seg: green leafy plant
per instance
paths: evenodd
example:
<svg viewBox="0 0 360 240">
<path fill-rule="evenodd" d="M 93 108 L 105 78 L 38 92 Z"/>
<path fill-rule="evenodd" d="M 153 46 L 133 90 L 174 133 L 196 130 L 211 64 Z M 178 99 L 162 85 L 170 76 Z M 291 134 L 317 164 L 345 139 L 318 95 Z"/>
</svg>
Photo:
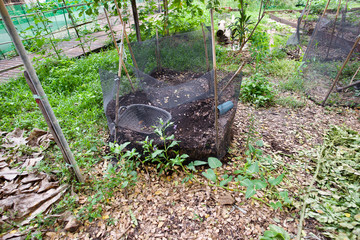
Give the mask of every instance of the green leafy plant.
<svg viewBox="0 0 360 240">
<path fill-rule="evenodd" d="M 247 5 L 244 0 L 239 0 L 239 6 L 240 10 L 239 12 L 239 16 L 234 19 L 236 19 L 234 23 L 230 25 L 230 28 L 232 32 L 232 38 L 237 40 L 241 46 L 245 41 L 247 37 L 247 36 L 250 32 L 249 26 L 255 23 L 249 20 L 251 16 L 247 14 Z"/>
<path fill-rule="evenodd" d="M 272 85 L 263 75 L 259 73 L 254 73 L 250 78 L 245 81 L 241 89 L 241 93 L 240 97 L 242 101 L 247 102 L 249 102 L 253 104 L 257 107 L 262 107 L 271 105 L 273 103 L 275 94 Z"/>
<path fill-rule="evenodd" d="M 173 149 L 178 145 L 178 141 L 174 140 L 174 135 L 166 136 L 166 129 L 174 124 L 170 122 L 165 124 L 160 118 L 160 126 L 155 128 L 154 127 L 154 131 L 157 135 L 162 141 L 162 146 L 160 147 L 154 144 L 154 140 L 147 137 L 144 141 L 141 142 L 143 148 L 144 160 L 141 160 L 143 164 L 147 162 L 155 163 L 160 175 L 161 174 L 165 173 L 170 170 L 174 170 L 174 166 L 179 166 L 183 168 L 183 163 L 189 156 L 185 154 L 180 155 L 179 152 Z"/>
<path fill-rule="evenodd" d="M 263 236 L 260 237 L 260 240 L 289 240 L 291 239 L 289 234 L 282 228 L 275 225 L 270 224 L 269 226 L 269 230 L 267 230 L 265 231 Z"/>
</svg>

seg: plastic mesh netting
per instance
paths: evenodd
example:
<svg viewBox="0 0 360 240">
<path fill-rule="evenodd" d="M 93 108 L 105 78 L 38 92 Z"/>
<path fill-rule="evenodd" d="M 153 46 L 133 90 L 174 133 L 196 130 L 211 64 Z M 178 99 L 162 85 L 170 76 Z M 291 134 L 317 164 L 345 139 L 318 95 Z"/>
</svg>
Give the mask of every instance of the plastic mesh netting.
<svg viewBox="0 0 360 240">
<path fill-rule="evenodd" d="M 360 9 L 349 11 L 343 10 L 337 18 L 335 13 L 329 14 L 319 20 L 315 28 L 303 59 L 305 64 L 303 70 L 304 84 L 306 92 L 317 102 L 323 102 L 333 83 L 339 70 L 353 47 L 356 40 L 360 33 Z M 360 79 L 360 74 L 355 75 L 360 66 L 359 60 L 360 56 L 360 46 L 358 43 L 350 57 L 350 61 L 346 65 L 340 76 L 340 80 L 330 95 L 327 104 L 336 105 L 357 106 L 360 102 L 360 92 L 357 84 L 351 87 L 345 88 L 352 83 L 357 83 Z"/>
<path fill-rule="evenodd" d="M 151 106 L 160 111 L 150 109 L 147 114 L 145 110 L 140 115 L 132 113 L 127 114 L 126 127 L 122 124 L 123 119 L 119 115 L 119 122 L 115 124 L 115 113 L 120 109 L 115 109 L 116 81 L 118 75 L 106 70 L 100 70 L 101 85 L 103 90 L 104 108 L 110 130 L 110 141 L 115 141 L 119 143 L 132 142 L 128 147 L 141 149 L 139 142 L 144 140 L 148 136 L 154 139 L 154 143 L 161 145 L 161 141 L 155 134 L 151 125 L 156 126 L 159 119 L 166 120 L 166 114 L 160 117 L 162 110 L 167 112 L 172 116 L 169 120 L 174 125 L 167 129 L 167 135 L 174 134 L 176 140 L 180 141 L 179 150 L 187 154 L 192 158 L 204 159 L 210 156 L 216 156 L 221 157 L 225 155 L 231 139 L 231 127 L 236 110 L 237 102 L 240 90 L 241 76 L 237 76 L 225 90 L 221 91 L 233 74 L 229 73 L 219 73 L 219 104 L 229 101 L 234 102 L 234 107 L 219 117 L 220 134 L 220 149 L 216 150 L 215 141 L 215 132 L 214 121 L 215 117 L 214 90 L 214 74 L 211 62 L 211 43 L 210 32 L 205 28 L 204 34 L 201 30 L 164 37 L 131 44 L 138 68 L 134 70 L 136 77 L 136 91 L 132 91 L 126 78 L 120 79 L 120 89 L 119 106 L 127 106 L 130 110 L 132 105 Z"/>
</svg>

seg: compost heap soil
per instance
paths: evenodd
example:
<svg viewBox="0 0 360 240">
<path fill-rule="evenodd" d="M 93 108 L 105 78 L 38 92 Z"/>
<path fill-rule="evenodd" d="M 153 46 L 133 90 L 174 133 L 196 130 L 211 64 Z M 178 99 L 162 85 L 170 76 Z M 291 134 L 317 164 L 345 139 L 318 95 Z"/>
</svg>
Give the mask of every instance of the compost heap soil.
<svg viewBox="0 0 360 240">
<path fill-rule="evenodd" d="M 220 148 L 217 155 L 215 144 L 216 133 L 215 128 L 215 122 L 214 101 L 213 97 L 184 104 L 171 109 L 164 109 L 171 113 L 172 117 L 170 121 L 174 124 L 166 129 L 166 135 L 170 136 L 174 133 L 175 140 L 179 141 L 179 145 L 173 150 L 178 150 L 180 154 L 186 153 L 190 159 L 206 159 L 210 156 L 214 156 L 223 157 L 231 140 L 231 127 L 236 110 L 236 105 L 237 99 L 233 98 L 235 91 L 234 86 L 230 84 L 222 96 L 220 103 L 230 100 L 234 101 L 234 108 L 225 114 L 219 117 L 219 130 Z M 127 142 L 131 142 L 128 146 L 129 149 L 135 148 L 142 153 L 142 146 L 140 141 L 144 141 L 147 136 L 152 139 L 157 146 L 161 148 L 163 145 L 163 140 L 155 134 L 144 134 L 124 128 L 118 127 L 116 135 L 116 142 L 120 144 Z M 150 75 L 159 80 L 175 85 L 191 80 L 196 79 L 200 75 L 190 72 L 184 72 L 182 73 L 166 69 L 162 69 Z M 119 102 L 119 106 L 126 106 L 132 104 L 144 104 L 151 105 L 150 101 L 144 91 L 138 91 L 120 97 Z M 106 115 L 110 117 L 113 122 L 115 118 L 115 100 L 112 100 L 107 107 Z M 222 74 L 224 84 L 229 79 L 231 75 Z M 115 141 L 115 136 L 110 136 L 109 141 Z"/>
</svg>

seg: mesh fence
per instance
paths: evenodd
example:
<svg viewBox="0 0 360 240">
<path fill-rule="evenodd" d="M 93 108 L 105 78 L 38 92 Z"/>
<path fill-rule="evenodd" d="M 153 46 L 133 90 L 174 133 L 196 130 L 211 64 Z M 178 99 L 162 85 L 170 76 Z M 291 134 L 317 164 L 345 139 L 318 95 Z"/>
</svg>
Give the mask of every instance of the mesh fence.
<svg viewBox="0 0 360 240">
<path fill-rule="evenodd" d="M 319 103 L 323 101 L 330 90 L 338 72 L 342 66 L 354 45 L 360 33 L 360 9 L 349 11 L 343 10 L 336 18 L 336 14 L 328 14 L 324 17 L 319 19 L 311 38 L 303 59 L 304 63 L 303 73 L 305 89 L 310 96 Z M 356 74 L 360 66 L 359 60 L 360 56 L 360 46 L 358 43 L 353 52 L 350 56 L 350 60 L 346 65 L 340 76 L 339 81 L 330 95 L 327 103 L 333 105 L 359 106 L 360 100 L 360 93 L 359 88 L 360 84 L 356 84 L 351 87 L 345 88 L 351 84 L 359 82 L 360 78 L 360 74 Z"/>
<path fill-rule="evenodd" d="M 204 29 L 204 34 L 202 30 L 149 40 L 130 44 L 134 53 L 138 68 L 134 70 L 136 74 L 136 91 L 133 92 L 128 81 L 124 77 L 120 81 L 120 89 L 119 106 L 124 106 L 128 109 L 140 106 L 141 114 L 137 114 L 138 110 L 134 108 L 135 114 L 127 114 L 130 119 L 125 120 L 132 123 L 130 128 L 119 123 L 122 121 L 120 114 L 119 122 L 115 123 L 115 113 L 120 110 L 115 107 L 116 84 L 117 75 L 105 70 L 100 70 L 100 75 L 103 92 L 104 104 L 104 109 L 107 117 L 110 130 L 110 141 L 115 141 L 119 143 L 132 142 L 128 147 L 142 150 L 139 142 L 150 136 L 156 144 L 160 145 L 164 142 L 155 135 L 153 129 L 146 128 L 142 125 L 149 121 L 153 126 L 167 115 L 162 110 L 170 114 L 173 126 L 167 129 L 167 135 L 174 134 L 176 140 L 180 141 L 179 151 L 187 154 L 193 159 L 204 159 L 210 156 L 224 156 L 231 140 L 231 127 L 236 110 L 236 105 L 240 90 L 241 76 L 234 78 L 225 90 L 221 91 L 230 79 L 233 73 L 219 73 L 219 104 L 229 101 L 234 102 L 234 107 L 223 115 L 219 116 L 220 136 L 220 149 L 216 150 L 215 141 L 215 129 L 214 124 L 215 114 L 214 91 L 214 74 L 211 62 L 211 39 L 209 30 Z M 144 106 L 152 106 L 156 109 L 149 109 L 148 115 L 144 110 Z"/>
</svg>

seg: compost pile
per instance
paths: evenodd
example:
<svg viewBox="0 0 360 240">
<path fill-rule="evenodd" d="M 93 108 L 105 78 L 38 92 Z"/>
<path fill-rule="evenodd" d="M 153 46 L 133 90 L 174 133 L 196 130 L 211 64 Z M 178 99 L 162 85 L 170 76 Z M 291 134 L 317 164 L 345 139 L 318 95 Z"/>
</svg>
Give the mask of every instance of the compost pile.
<svg viewBox="0 0 360 240">
<path fill-rule="evenodd" d="M 329 14 L 319 19 L 310 41 L 303 59 L 304 61 L 303 75 L 305 88 L 306 92 L 317 102 L 322 102 L 329 91 L 339 70 L 342 66 L 354 45 L 360 33 L 360 10 L 358 9 L 348 11 L 344 8 L 338 16 L 334 13 Z M 360 46 L 358 43 L 351 55 L 349 61 L 340 75 L 340 79 L 337 85 L 334 89 L 327 102 L 328 104 L 354 106 L 360 105 L 360 95 L 359 88 L 360 84 L 346 89 L 341 90 L 342 87 L 345 87 L 360 80 L 360 74 L 356 74 L 360 66 L 359 60 Z"/>
<path fill-rule="evenodd" d="M 186 33 L 131 44 L 137 64 L 136 75 L 137 79 L 136 90 L 132 91 L 125 79 L 121 79 L 120 88 L 119 106 L 126 108 L 133 104 L 142 104 L 159 108 L 170 113 L 172 126 L 166 129 L 166 135 L 174 135 L 176 140 L 180 142 L 177 150 L 189 155 L 191 159 L 205 159 L 210 156 L 224 157 L 231 139 L 231 127 L 236 110 L 236 105 L 240 90 L 241 76 L 235 78 L 224 91 L 221 91 L 233 74 L 219 73 L 219 104 L 229 101 L 234 102 L 234 108 L 219 117 L 219 151 L 216 150 L 215 141 L 216 134 L 215 125 L 214 78 L 211 62 L 211 44 L 209 32 L 195 31 Z M 115 123 L 116 105 L 115 101 L 116 89 L 116 74 L 100 69 L 100 75 L 104 100 L 104 108 L 108 122 L 110 133 L 110 140 L 118 143 L 131 142 L 128 148 L 135 148 L 141 151 L 142 147 L 139 142 L 147 137 L 154 139 L 154 143 L 161 147 L 162 141 L 154 132 L 144 131 L 137 131 L 132 128 L 120 126 Z M 145 119 L 136 119 L 140 125 Z"/>
</svg>

